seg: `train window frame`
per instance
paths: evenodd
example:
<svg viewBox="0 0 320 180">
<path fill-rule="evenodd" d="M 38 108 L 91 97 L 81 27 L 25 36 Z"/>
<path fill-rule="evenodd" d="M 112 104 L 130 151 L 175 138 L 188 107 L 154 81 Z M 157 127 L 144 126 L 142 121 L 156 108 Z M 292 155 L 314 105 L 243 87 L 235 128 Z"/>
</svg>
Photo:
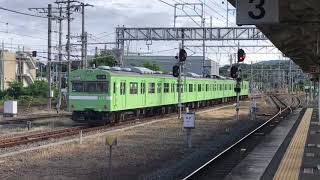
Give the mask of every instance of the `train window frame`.
<svg viewBox="0 0 320 180">
<path fill-rule="evenodd" d="M 201 84 L 198 84 L 198 92 L 201 92 L 202 91 L 201 86 Z"/>
<path fill-rule="evenodd" d="M 138 82 L 130 82 L 129 85 L 129 93 L 132 95 L 137 95 L 138 93 L 138 88 L 139 90 L 138 86 Z"/>
<path fill-rule="evenodd" d="M 154 94 L 155 92 L 155 83 L 149 83 L 148 86 L 148 93 L 150 94 Z"/>
<path fill-rule="evenodd" d="M 84 82 L 79 81 L 75 81 L 73 82 L 72 83 L 72 92 L 85 92 L 84 91 L 85 87 L 84 89 L 85 85 Z M 73 89 L 77 86 L 74 85 L 76 84 L 74 83 L 81 84 L 82 88 L 82 90 L 81 91 L 79 90 Z"/>
<path fill-rule="evenodd" d="M 126 93 L 126 82 L 120 82 L 120 95 L 125 95 Z"/>
<path fill-rule="evenodd" d="M 162 83 L 157 83 L 157 93 L 162 93 Z"/>
<path fill-rule="evenodd" d="M 189 92 L 193 92 L 193 84 L 189 84 Z"/>
<path fill-rule="evenodd" d="M 145 94 L 146 90 L 146 84 L 145 83 L 141 83 L 140 88 L 140 92 L 141 94 Z"/>
<path fill-rule="evenodd" d="M 170 91 L 170 84 L 168 83 L 164 83 L 163 86 L 163 92 L 165 93 L 169 93 Z"/>
</svg>

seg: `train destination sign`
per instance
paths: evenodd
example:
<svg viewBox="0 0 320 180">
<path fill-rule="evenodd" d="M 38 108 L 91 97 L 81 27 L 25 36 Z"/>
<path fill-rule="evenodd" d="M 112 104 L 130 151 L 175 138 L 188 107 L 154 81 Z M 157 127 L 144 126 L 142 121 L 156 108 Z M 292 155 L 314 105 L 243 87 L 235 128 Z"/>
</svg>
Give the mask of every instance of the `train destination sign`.
<svg viewBox="0 0 320 180">
<path fill-rule="evenodd" d="M 236 6 L 237 12 L 237 25 L 251 25 L 268 24 L 279 23 L 279 0 L 237 0 Z"/>
</svg>

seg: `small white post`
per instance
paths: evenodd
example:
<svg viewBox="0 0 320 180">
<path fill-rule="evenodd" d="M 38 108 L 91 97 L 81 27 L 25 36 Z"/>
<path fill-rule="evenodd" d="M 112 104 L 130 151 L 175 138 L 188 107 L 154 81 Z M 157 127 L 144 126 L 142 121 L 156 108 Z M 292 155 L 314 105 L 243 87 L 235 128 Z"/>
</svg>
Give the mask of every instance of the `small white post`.
<svg viewBox="0 0 320 180">
<path fill-rule="evenodd" d="M 320 76 L 319 74 L 318 88 L 318 114 L 319 124 L 320 122 Z"/>
</svg>

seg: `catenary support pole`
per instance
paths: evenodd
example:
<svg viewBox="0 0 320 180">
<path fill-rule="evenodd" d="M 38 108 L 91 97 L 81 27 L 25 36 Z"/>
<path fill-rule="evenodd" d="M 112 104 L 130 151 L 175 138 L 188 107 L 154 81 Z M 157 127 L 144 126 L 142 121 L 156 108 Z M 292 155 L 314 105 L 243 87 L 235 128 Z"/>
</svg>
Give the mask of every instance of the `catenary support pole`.
<svg viewBox="0 0 320 180">
<path fill-rule="evenodd" d="M 68 82 L 67 91 L 68 89 L 67 95 L 68 99 L 67 97 L 68 111 L 70 112 L 71 110 L 69 100 L 70 95 L 71 91 L 71 82 L 70 78 L 71 72 L 71 59 L 70 61 L 71 53 L 71 20 L 71 1 L 69 0 L 67 2 L 67 35 L 67 64 L 68 62 L 67 75 Z"/>
<path fill-rule="evenodd" d="M 82 11 L 82 27 L 81 42 L 82 43 L 81 50 L 81 68 L 83 69 L 85 66 L 85 45 L 86 47 L 85 43 L 86 45 L 85 38 L 85 4 L 83 3 L 81 3 Z"/>
<path fill-rule="evenodd" d="M 47 104 L 48 111 L 51 111 L 51 97 L 52 99 L 51 90 L 51 81 L 52 79 L 51 74 L 52 76 L 51 69 L 51 42 L 52 26 L 52 5 L 50 4 L 48 4 L 48 68 L 47 66 L 48 72 L 48 84 L 49 88 L 48 95 L 48 106 Z M 22 73 L 21 71 L 20 73 Z"/>
<path fill-rule="evenodd" d="M 58 18 L 59 24 L 59 33 L 58 56 L 59 63 L 58 64 L 58 81 L 57 79 L 58 85 L 58 98 L 57 109 L 57 113 L 61 113 L 60 112 L 62 97 L 62 23 L 63 19 L 62 14 L 62 7 L 60 7 L 59 10 L 59 20 Z"/>
</svg>

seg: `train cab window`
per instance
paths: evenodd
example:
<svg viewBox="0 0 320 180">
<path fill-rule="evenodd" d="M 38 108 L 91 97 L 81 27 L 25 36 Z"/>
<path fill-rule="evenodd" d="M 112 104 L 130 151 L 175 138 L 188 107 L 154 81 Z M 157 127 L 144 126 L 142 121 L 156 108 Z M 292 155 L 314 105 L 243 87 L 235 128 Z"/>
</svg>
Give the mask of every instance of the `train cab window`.
<svg viewBox="0 0 320 180">
<path fill-rule="evenodd" d="M 146 90 L 146 84 L 145 83 L 141 83 L 140 90 L 141 94 L 145 94 Z"/>
<path fill-rule="evenodd" d="M 157 93 L 161 93 L 162 91 L 162 84 L 161 83 L 157 83 Z"/>
<path fill-rule="evenodd" d="M 155 93 L 155 83 L 149 83 L 148 92 L 149 93 Z"/>
<path fill-rule="evenodd" d="M 189 92 L 193 92 L 193 84 L 189 84 Z"/>
<path fill-rule="evenodd" d="M 72 92 L 83 92 L 84 90 L 84 86 L 83 82 L 73 82 L 72 85 Z"/>
<path fill-rule="evenodd" d="M 120 95 L 125 95 L 126 93 L 126 83 L 125 82 L 121 82 L 120 85 Z"/>
<path fill-rule="evenodd" d="M 97 85 L 97 90 L 96 88 L 97 92 L 101 92 L 106 93 L 109 91 L 108 84 L 104 82 L 98 82 Z"/>
<path fill-rule="evenodd" d="M 164 83 L 164 91 L 163 89 L 164 93 L 169 93 L 170 87 L 169 88 L 169 83 Z"/>
<path fill-rule="evenodd" d="M 138 94 L 138 83 L 134 82 L 130 82 L 130 94 Z"/>
</svg>

